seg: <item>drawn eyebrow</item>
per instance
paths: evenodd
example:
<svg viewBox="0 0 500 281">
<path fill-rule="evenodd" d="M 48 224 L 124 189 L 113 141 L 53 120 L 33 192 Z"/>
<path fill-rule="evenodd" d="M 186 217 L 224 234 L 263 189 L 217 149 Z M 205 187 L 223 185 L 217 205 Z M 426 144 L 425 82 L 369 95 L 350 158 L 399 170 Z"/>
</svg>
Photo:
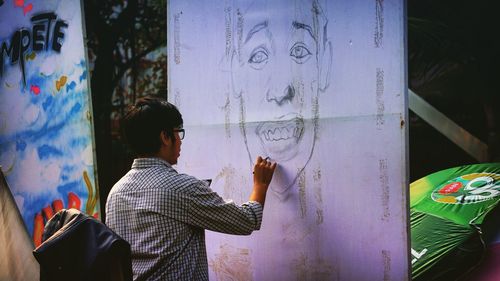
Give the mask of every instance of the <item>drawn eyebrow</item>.
<svg viewBox="0 0 500 281">
<path fill-rule="evenodd" d="M 295 21 L 294 22 L 293 20 L 292 25 L 295 29 L 305 29 L 316 42 L 316 37 L 314 36 L 312 28 L 309 25 Z"/>
<path fill-rule="evenodd" d="M 248 33 L 247 35 L 244 43 L 246 44 L 251 38 L 253 35 L 263 29 L 268 27 L 268 22 L 266 19 L 266 21 L 256 24 Z"/>
</svg>

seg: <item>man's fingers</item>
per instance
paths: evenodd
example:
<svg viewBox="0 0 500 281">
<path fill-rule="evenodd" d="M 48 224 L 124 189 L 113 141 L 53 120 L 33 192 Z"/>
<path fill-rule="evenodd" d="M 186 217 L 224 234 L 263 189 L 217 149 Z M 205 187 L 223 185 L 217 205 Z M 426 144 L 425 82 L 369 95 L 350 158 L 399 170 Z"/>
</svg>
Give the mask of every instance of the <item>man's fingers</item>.
<svg viewBox="0 0 500 281">
<path fill-rule="evenodd" d="M 260 156 L 258 156 L 254 167 L 254 175 L 256 170 L 259 170 L 259 173 L 266 173 L 271 172 L 271 176 L 273 174 L 275 169 L 278 163 L 270 161 L 270 157 L 263 158 Z"/>
<path fill-rule="evenodd" d="M 272 171 L 274 171 L 277 165 L 277 164 L 275 161 L 271 166 Z"/>
</svg>

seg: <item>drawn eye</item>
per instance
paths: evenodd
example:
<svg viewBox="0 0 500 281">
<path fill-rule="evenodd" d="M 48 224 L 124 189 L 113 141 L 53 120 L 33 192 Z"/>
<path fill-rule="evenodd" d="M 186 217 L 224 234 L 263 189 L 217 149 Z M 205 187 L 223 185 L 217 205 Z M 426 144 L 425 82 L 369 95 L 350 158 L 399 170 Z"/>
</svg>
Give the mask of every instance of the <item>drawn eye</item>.
<svg viewBox="0 0 500 281">
<path fill-rule="evenodd" d="M 269 58 L 267 50 L 264 48 L 260 47 L 258 48 L 252 52 L 248 61 L 249 62 L 251 67 L 255 69 L 262 69 L 266 64 Z"/>
<path fill-rule="evenodd" d="M 294 61 L 298 63 L 298 64 L 302 64 L 306 62 L 311 56 L 312 55 L 311 53 L 303 43 L 297 43 L 293 45 L 290 51 L 290 55 Z"/>
</svg>

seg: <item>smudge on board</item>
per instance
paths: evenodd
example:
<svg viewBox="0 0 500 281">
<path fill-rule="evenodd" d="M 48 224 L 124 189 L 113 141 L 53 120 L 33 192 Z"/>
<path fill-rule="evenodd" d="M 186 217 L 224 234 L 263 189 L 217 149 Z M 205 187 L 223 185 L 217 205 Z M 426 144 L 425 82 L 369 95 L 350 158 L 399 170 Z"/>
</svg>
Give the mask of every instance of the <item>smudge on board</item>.
<svg viewBox="0 0 500 281">
<path fill-rule="evenodd" d="M 220 108 L 224 113 L 224 122 L 225 132 L 226 138 L 231 138 L 231 119 L 230 121 L 231 114 L 230 116 L 231 112 L 230 93 L 228 92 L 227 91 L 225 95 L 226 97 L 225 104 L 221 107 Z"/>
<path fill-rule="evenodd" d="M 383 12 L 384 8 L 383 3 L 384 0 L 375 0 L 375 25 L 374 38 L 374 42 L 375 48 L 379 48 L 382 47 L 383 40 L 384 26 L 384 16 Z"/>
<path fill-rule="evenodd" d="M 387 159 L 380 159 L 379 162 L 379 178 L 382 197 L 382 199 L 381 197 L 382 203 L 383 213 L 381 219 L 382 221 L 386 221 L 389 220 L 390 216 L 390 210 L 389 206 L 390 196 L 389 182 L 388 167 Z"/>
<path fill-rule="evenodd" d="M 245 101 L 242 94 L 239 98 L 240 103 L 239 116 L 239 125 L 240 131 L 243 137 L 246 148 L 247 146 L 247 151 L 250 163 L 253 163 L 251 155 L 249 150 L 248 149 L 248 140 L 247 138 L 245 126 L 246 126 L 245 119 L 246 113 L 245 109 L 246 109 L 245 105 Z"/>
<path fill-rule="evenodd" d="M 241 50 L 243 42 L 243 32 L 244 22 L 244 18 L 240 10 L 238 8 L 237 11 L 237 47 L 238 61 L 240 64 L 242 59 L 241 56 Z"/>
<path fill-rule="evenodd" d="M 305 93 L 304 88 L 304 83 L 301 81 L 300 81 L 295 85 L 297 88 L 295 92 L 295 93 L 297 96 L 297 102 L 300 106 L 299 107 L 301 111 L 301 112 L 298 113 L 304 114 L 302 111 L 305 109 L 303 105 L 304 105 L 304 97 Z"/>
<path fill-rule="evenodd" d="M 307 207 L 306 188 L 306 183 L 305 170 L 302 170 L 298 176 L 299 198 L 300 212 L 301 218 L 305 218 L 307 214 Z"/>
<path fill-rule="evenodd" d="M 390 281 L 391 279 L 391 255 L 390 251 L 384 250 L 382 250 L 383 268 L 384 268 L 383 275 L 383 280 L 386 281 Z"/>
<path fill-rule="evenodd" d="M 332 280 L 332 274 L 334 270 L 331 264 L 322 259 L 311 259 L 304 253 L 300 253 L 297 258 L 293 260 L 291 264 L 292 268 L 291 268 L 296 274 L 296 280 L 307 281 L 307 280 L 316 281 L 321 281 Z"/>
<path fill-rule="evenodd" d="M 179 109 L 181 106 L 181 94 L 179 89 L 177 88 L 175 88 L 174 91 L 174 103 Z"/>
<path fill-rule="evenodd" d="M 281 227 L 281 232 L 283 235 L 283 237 L 281 241 L 284 245 L 282 245 L 286 247 L 288 243 L 294 244 L 299 243 L 301 243 L 307 236 L 311 234 L 313 230 L 311 226 L 309 226 L 299 223 L 295 220 L 294 222 L 283 224 Z"/>
<path fill-rule="evenodd" d="M 215 181 L 217 181 L 221 179 L 221 178 L 224 179 L 224 187 L 223 194 L 224 198 L 232 198 L 232 188 L 235 175 L 236 171 L 233 167 L 223 167 L 222 171 L 216 176 Z"/>
<path fill-rule="evenodd" d="M 384 116 L 385 111 L 384 96 L 383 98 L 384 92 L 384 70 L 380 68 L 376 68 L 376 105 L 377 109 L 376 118 L 376 125 L 378 130 L 380 130 L 384 124 L 385 123 Z"/>
<path fill-rule="evenodd" d="M 312 100 L 312 104 L 313 122 L 313 126 L 315 139 L 316 141 L 320 138 L 319 121 L 319 99 L 317 95 L 313 95 Z M 314 151 L 312 151 L 311 154 L 312 155 Z M 313 148 L 314 150 L 314 145 Z"/>
<path fill-rule="evenodd" d="M 226 57 L 229 57 L 231 53 L 233 36 L 232 33 L 232 7 L 229 6 L 224 8 L 225 20 L 225 53 Z"/>
<path fill-rule="evenodd" d="M 313 179 L 315 183 L 320 183 L 322 175 L 321 173 L 321 169 L 319 167 L 313 171 Z"/>
<path fill-rule="evenodd" d="M 322 224 L 324 220 L 323 207 L 322 191 L 321 174 L 321 170 L 319 167 L 313 171 L 314 192 L 314 196 L 316 203 L 316 224 L 318 225 Z"/>
<path fill-rule="evenodd" d="M 319 281 L 327 281 L 332 280 L 332 274 L 334 271 L 334 269 L 331 264 L 326 261 L 322 259 L 317 260 L 313 262 L 315 263 L 311 266 L 311 276 L 310 280 Z"/>
<path fill-rule="evenodd" d="M 174 61 L 177 65 L 181 63 L 181 53 L 180 48 L 181 44 L 180 31 L 181 30 L 180 23 L 180 18 L 182 14 L 182 10 L 181 12 L 174 14 Z"/>
<path fill-rule="evenodd" d="M 219 248 L 219 252 L 215 254 L 214 258 L 209 260 L 209 265 L 216 275 L 216 279 L 221 281 L 225 280 L 244 281 L 249 281 L 253 280 L 252 274 L 251 251 L 245 248 L 238 248 L 228 244 L 222 244 Z"/>
<path fill-rule="evenodd" d="M 303 253 L 301 253 L 298 258 L 294 260 L 292 264 L 294 269 L 296 273 L 296 279 L 299 280 L 307 280 L 307 261 L 308 257 Z"/>
<path fill-rule="evenodd" d="M 239 203 L 244 202 L 246 194 L 244 194 L 245 190 L 239 187 L 243 186 L 247 186 L 246 180 L 242 176 L 238 176 L 238 174 L 235 168 L 230 166 L 223 167 L 219 174 L 214 178 L 214 183 L 219 182 L 217 181 L 224 180 L 223 187 L 223 192 L 222 194 L 224 198 L 231 199 Z"/>
<path fill-rule="evenodd" d="M 319 225 L 323 223 L 324 219 L 324 215 L 323 210 L 322 208 L 318 208 L 317 210 L 316 208 L 316 224 Z"/>
</svg>

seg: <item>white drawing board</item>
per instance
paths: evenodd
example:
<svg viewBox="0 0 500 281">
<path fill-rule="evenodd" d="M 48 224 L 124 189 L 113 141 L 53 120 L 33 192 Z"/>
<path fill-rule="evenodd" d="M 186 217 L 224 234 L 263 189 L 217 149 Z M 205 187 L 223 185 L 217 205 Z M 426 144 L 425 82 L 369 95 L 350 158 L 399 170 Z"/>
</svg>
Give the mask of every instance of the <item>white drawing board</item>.
<svg viewBox="0 0 500 281">
<path fill-rule="evenodd" d="M 202 179 L 211 178 L 213 189 L 224 197 L 242 203 L 249 199 L 252 183 L 252 163 L 258 155 L 267 156 L 279 164 L 268 193 L 261 230 L 246 237 L 207 232 L 207 246 L 211 280 L 409 280 L 407 217 L 407 132 L 405 121 L 407 116 L 405 46 L 405 1 L 298 1 L 184 1 L 170 0 L 168 4 L 168 99 L 178 106 L 183 115 L 186 132 L 177 169 Z"/>
</svg>

